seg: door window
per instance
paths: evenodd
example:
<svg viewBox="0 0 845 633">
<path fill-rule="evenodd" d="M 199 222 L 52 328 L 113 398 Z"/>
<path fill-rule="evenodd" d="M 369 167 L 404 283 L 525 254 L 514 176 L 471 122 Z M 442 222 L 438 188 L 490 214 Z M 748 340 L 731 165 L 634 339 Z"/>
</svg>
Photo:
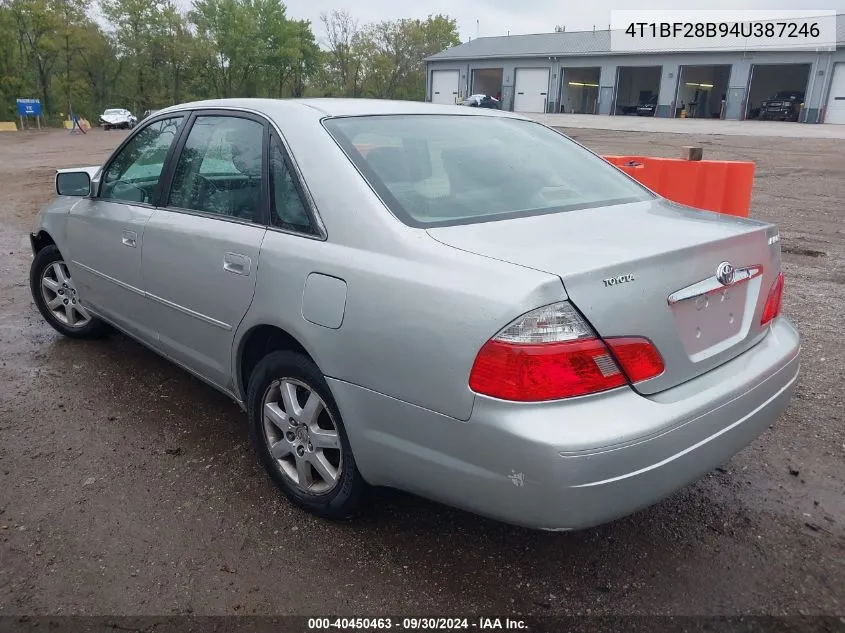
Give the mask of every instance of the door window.
<svg viewBox="0 0 845 633">
<path fill-rule="evenodd" d="M 178 116 L 157 121 L 148 125 L 139 131 L 120 151 L 104 172 L 100 195 L 104 199 L 111 199 L 139 203 L 153 204 L 157 197 L 159 180 L 168 151 L 177 135 L 184 116 Z"/>
<path fill-rule="evenodd" d="M 196 118 L 176 165 L 169 201 L 169 206 L 253 221 L 258 214 L 261 195 L 262 167 L 263 124 L 249 119 L 226 116 L 201 116 Z"/>
<path fill-rule="evenodd" d="M 311 234 L 317 234 L 308 212 L 278 143 L 274 138 L 271 142 L 270 157 L 270 168 L 271 224 L 287 230 Z"/>
</svg>

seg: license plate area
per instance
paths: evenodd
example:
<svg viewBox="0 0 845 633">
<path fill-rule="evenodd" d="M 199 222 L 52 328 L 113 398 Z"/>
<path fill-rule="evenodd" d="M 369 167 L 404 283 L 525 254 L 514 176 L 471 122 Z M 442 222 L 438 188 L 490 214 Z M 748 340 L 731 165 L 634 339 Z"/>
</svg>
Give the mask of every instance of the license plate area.
<svg viewBox="0 0 845 633">
<path fill-rule="evenodd" d="M 680 337 L 685 350 L 693 362 L 701 361 L 718 353 L 744 339 L 749 330 L 754 304 L 749 298 L 759 284 L 759 278 L 750 281 L 723 288 L 678 302 L 672 306 L 673 314 Z"/>
</svg>

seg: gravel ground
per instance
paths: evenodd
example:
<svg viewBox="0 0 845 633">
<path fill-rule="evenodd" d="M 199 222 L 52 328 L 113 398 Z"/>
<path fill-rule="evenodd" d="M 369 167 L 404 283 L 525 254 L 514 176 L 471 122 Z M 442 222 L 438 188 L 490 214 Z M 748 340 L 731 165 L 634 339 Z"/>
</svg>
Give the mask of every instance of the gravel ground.
<svg viewBox="0 0 845 633">
<path fill-rule="evenodd" d="M 804 340 L 803 371 L 796 398 L 778 424 L 727 464 L 658 505 L 615 523 L 578 533 L 549 534 L 510 527 L 393 491 L 376 491 L 368 514 L 354 523 L 326 523 L 291 507 L 279 494 L 252 457 L 244 415 L 229 400 L 120 334 L 95 343 L 65 340 L 44 323 L 31 302 L 27 281 L 30 251 L 26 235 L 37 209 L 52 197 L 53 168 L 102 162 L 124 133 L 95 130 L 83 137 L 58 131 L 0 136 L 0 502 L 0 614 L 470 614 L 845 614 L 845 434 L 842 380 L 845 364 L 843 339 L 845 155 L 842 141 L 631 133 L 572 129 L 578 141 L 601 153 L 677 156 L 678 146 L 700 142 L 709 158 L 752 160 L 757 163 L 752 216 L 780 224 L 787 282 L 784 311 L 798 324 Z"/>
</svg>

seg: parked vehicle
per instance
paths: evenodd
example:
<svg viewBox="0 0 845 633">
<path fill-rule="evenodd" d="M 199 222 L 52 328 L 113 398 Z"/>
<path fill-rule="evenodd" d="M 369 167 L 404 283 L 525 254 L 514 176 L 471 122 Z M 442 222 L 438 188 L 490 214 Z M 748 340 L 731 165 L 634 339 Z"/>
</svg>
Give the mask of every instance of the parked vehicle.
<svg viewBox="0 0 845 633">
<path fill-rule="evenodd" d="M 247 100 L 204 101 L 164 109 L 127 137 L 103 166 L 58 171 L 57 198 L 38 215 L 32 234 L 31 292 L 45 321 L 67 337 L 96 338 L 115 326 L 231 397 L 246 410 L 257 454 L 276 483 L 294 502 L 324 517 L 346 517 L 356 509 L 367 484 L 396 487 L 501 520 L 536 528 L 573 529 L 601 523 L 646 507 L 723 463 L 776 421 L 790 400 L 799 370 L 799 336 L 780 312 L 783 280 L 778 229 L 771 224 L 685 208 L 662 199 L 561 133 L 512 113 L 380 100 Z"/>
<path fill-rule="evenodd" d="M 477 95 L 472 95 L 463 100 L 462 105 L 472 107 L 476 107 L 494 109 L 501 109 L 500 101 L 494 97 L 483 94 L 475 94 Z"/>
<path fill-rule="evenodd" d="M 804 91 L 780 91 L 770 98 L 762 101 L 758 117 L 762 120 L 777 120 L 797 122 L 804 102 Z"/>
<path fill-rule="evenodd" d="M 106 131 L 113 128 L 124 129 L 130 129 L 134 128 L 137 122 L 136 117 L 132 115 L 130 111 L 125 109 L 115 108 L 117 109 L 106 109 L 100 117 L 100 123 Z"/>
<path fill-rule="evenodd" d="M 636 108 L 636 112 L 638 116 L 655 116 L 658 100 L 658 95 L 651 95 L 651 96 L 641 101 Z"/>
</svg>

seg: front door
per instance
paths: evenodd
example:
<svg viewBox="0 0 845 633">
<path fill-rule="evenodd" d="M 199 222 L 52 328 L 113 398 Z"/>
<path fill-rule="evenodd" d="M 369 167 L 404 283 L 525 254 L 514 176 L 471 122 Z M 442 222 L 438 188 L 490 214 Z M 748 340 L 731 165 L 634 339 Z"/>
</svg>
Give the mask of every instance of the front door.
<svg viewBox="0 0 845 633">
<path fill-rule="evenodd" d="M 138 337 L 149 342 L 154 338 L 154 331 L 150 326 L 142 272 L 142 252 L 145 226 L 152 215 L 157 198 L 160 178 L 164 164 L 185 117 L 181 115 L 153 121 L 139 130 L 119 149 L 102 171 L 98 196 L 80 200 L 70 211 L 67 224 L 68 264 L 77 286 L 82 304 Z"/>
<path fill-rule="evenodd" d="M 251 303 L 254 292 L 259 252 L 266 230 L 264 221 L 267 205 L 267 184 L 263 150 L 268 134 L 265 123 L 256 117 L 219 113 L 195 115 L 176 161 L 166 206 L 156 210 L 148 222 L 144 235 L 143 269 L 153 322 L 163 351 L 171 358 L 219 387 L 231 389 L 231 355 L 234 333 Z"/>
</svg>

